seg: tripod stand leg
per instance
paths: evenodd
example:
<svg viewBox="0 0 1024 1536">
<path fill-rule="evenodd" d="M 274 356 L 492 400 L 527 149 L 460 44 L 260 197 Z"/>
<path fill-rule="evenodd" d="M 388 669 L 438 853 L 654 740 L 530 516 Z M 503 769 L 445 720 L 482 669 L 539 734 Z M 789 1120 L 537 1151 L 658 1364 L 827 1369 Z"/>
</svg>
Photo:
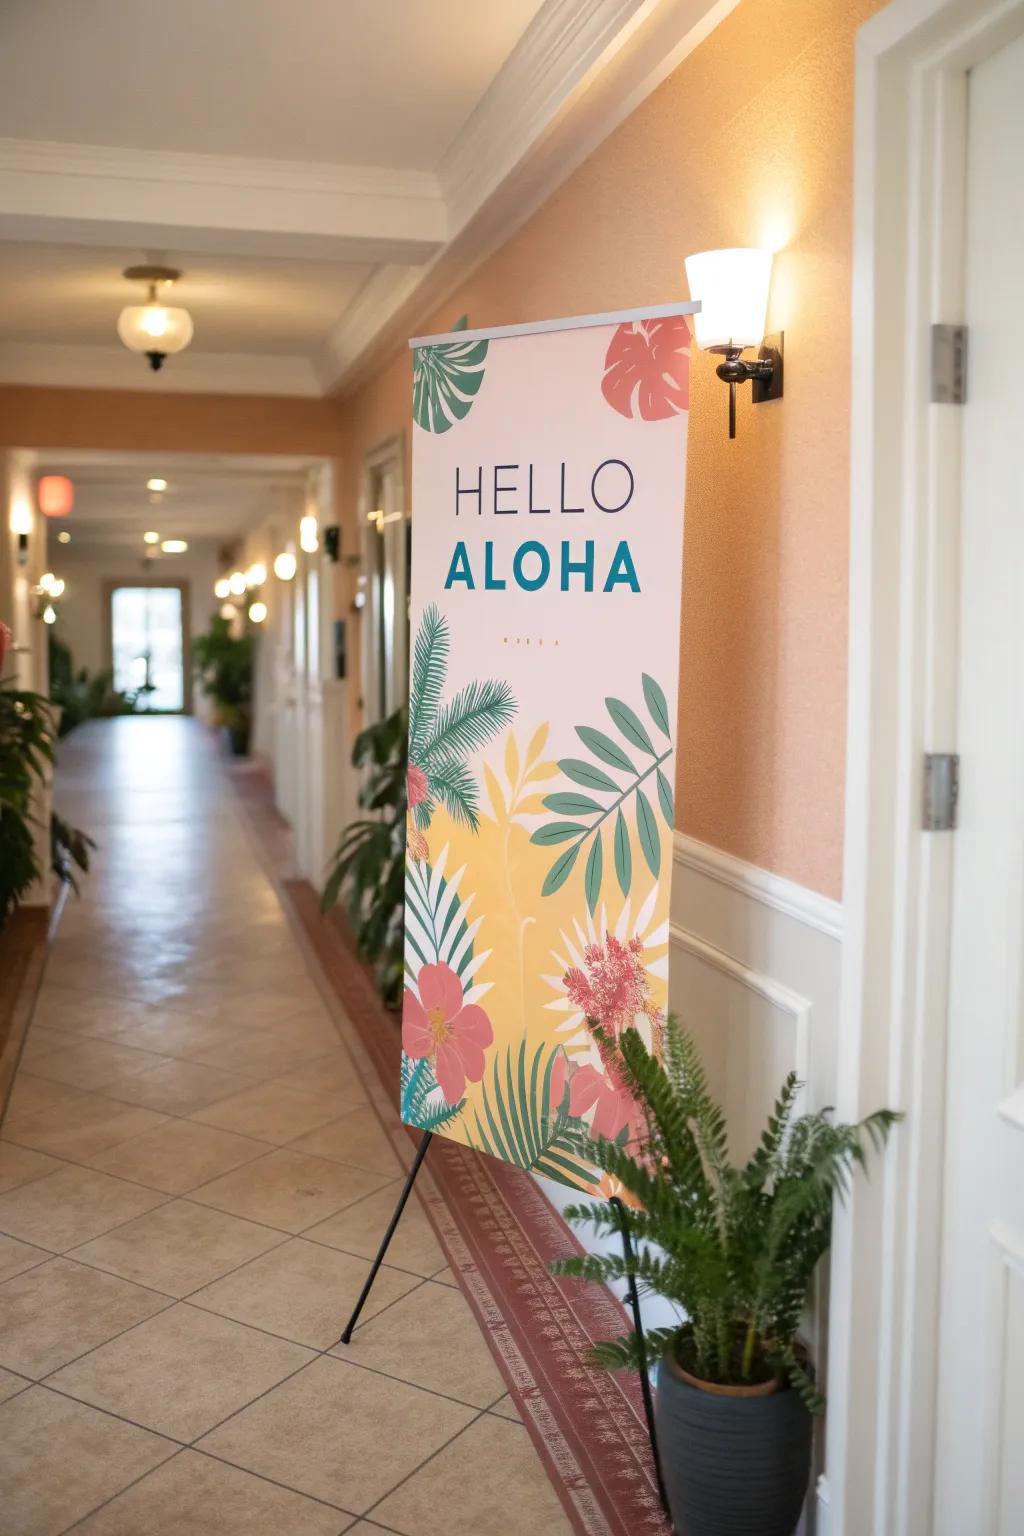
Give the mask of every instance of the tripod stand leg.
<svg viewBox="0 0 1024 1536">
<path fill-rule="evenodd" d="M 369 1295 L 411 1192 L 417 1175 L 432 1137 L 432 1133 L 428 1131 L 423 1135 L 393 1214 L 354 1309 L 340 1339 L 340 1343 L 349 1343 L 361 1312 Z"/>
<path fill-rule="evenodd" d="M 635 1276 L 630 1274 L 627 1278 L 630 1305 L 635 1330 L 639 1341 L 640 1365 L 640 1383 L 659 1495 L 663 1509 L 669 1514 L 668 1501 L 664 1483 L 654 1417 L 654 1410 L 647 1359 L 646 1340 L 642 1319 L 638 1290 Z M 613 1198 L 610 1202 L 618 1211 L 624 1258 L 628 1265 L 634 1256 L 625 1208 L 619 1199 Z"/>
</svg>

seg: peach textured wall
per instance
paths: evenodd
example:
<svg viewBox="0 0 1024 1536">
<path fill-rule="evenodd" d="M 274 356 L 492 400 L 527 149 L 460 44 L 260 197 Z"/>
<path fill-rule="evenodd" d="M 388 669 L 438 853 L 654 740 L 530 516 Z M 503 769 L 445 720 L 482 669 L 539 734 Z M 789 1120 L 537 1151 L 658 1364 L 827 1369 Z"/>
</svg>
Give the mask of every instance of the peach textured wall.
<svg viewBox="0 0 1024 1536">
<path fill-rule="evenodd" d="M 764 243 L 777 249 L 768 328 L 786 330 L 785 400 L 766 407 L 741 403 L 737 441 L 727 440 L 725 387 L 714 376 L 714 359 L 697 356 L 691 406 L 681 661 L 678 798 L 684 832 L 832 896 L 840 892 L 845 732 L 853 79 L 855 31 L 881 0 L 745 0 L 718 29 L 421 328 L 424 333 L 445 330 L 464 311 L 474 326 L 636 306 L 686 296 L 683 257 L 693 250 Z M 345 517 L 354 520 L 364 451 L 394 432 L 410 429 L 411 361 L 402 351 L 346 402 Z"/>
</svg>

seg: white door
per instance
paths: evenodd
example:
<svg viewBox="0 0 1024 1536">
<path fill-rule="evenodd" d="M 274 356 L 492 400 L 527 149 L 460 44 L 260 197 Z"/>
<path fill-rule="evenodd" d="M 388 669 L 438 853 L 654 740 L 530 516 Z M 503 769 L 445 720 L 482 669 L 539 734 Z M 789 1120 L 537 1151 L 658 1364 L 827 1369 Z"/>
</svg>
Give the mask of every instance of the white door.
<svg viewBox="0 0 1024 1536">
<path fill-rule="evenodd" d="M 958 749 L 961 757 L 960 826 L 954 833 L 954 883 L 951 943 L 946 1146 L 934 1529 L 937 1536 L 1019 1536 L 1024 1530 L 1024 1021 L 1024 525 L 1024 409 L 1019 371 L 1024 352 L 1024 36 L 973 69 L 969 81 L 966 285 L 968 336 L 968 402 L 964 409 Z"/>
</svg>

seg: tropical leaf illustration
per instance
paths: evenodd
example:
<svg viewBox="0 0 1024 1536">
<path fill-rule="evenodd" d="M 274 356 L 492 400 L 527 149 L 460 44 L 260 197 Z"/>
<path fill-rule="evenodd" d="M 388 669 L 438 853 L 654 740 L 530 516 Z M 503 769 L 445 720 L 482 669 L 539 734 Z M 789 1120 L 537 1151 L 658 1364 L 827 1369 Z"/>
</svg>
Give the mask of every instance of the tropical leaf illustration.
<svg viewBox="0 0 1024 1536">
<path fill-rule="evenodd" d="M 530 841 L 541 846 L 560 846 L 560 850 L 542 885 L 542 895 L 550 895 L 565 884 L 586 844 L 590 844 L 583 877 L 588 910 L 593 915 L 600 899 L 606 863 L 602 842 L 606 828 L 611 836 L 610 863 L 623 896 L 629 896 L 635 867 L 633 837 L 626 811 L 632 802 L 639 851 L 652 875 L 659 875 L 662 853 L 658 822 L 649 793 L 655 785 L 662 819 L 671 831 L 674 826 L 673 790 L 663 768 L 673 753 L 667 701 L 662 687 L 647 674 L 641 674 L 643 698 L 655 732 L 628 702 L 609 696 L 604 702 L 621 742 L 599 728 L 578 725 L 575 732 L 594 760 L 567 757 L 557 763 L 562 775 L 579 789 L 559 790 L 544 797 L 544 807 L 556 815 L 535 830 Z M 668 740 L 663 750 L 657 741 L 658 734 Z M 626 779 L 625 784 L 613 777 L 609 769 Z"/>
<path fill-rule="evenodd" d="M 488 346 L 487 340 L 468 340 L 437 343 L 416 348 L 414 352 L 413 403 L 414 419 L 421 428 L 431 433 L 443 433 L 468 414 L 483 382 Z M 463 315 L 456 323 L 452 330 L 466 329 L 467 316 Z"/>
<path fill-rule="evenodd" d="M 421 965 L 443 963 L 456 972 L 466 991 L 466 1001 L 476 1003 L 490 989 L 488 984 L 471 986 L 473 979 L 491 954 L 491 950 L 474 953 L 474 942 L 483 917 L 471 919 L 469 913 L 474 899 L 471 894 L 464 902 L 459 895 L 459 886 L 465 872 L 465 866 L 447 880 L 444 873 L 448 851 L 446 847 L 434 865 L 410 863 L 407 869 L 406 898 L 406 970 L 413 981 Z"/>
<path fill-rule="evenodd" d="M 435 604 L 424 610 L 414 641 L 409 713 L 410 812 L 417 827 L 425 831 L 439 802 L 454 819 L 476 830 L 478 826 L 479 796 L 478 784 L 464 759 L 482 747 L 511 722 L 518 706 L 507 683 L 492 680 L 469 682 L 447 703 L 443 699 L 450 649 L 448 623 Z"/>
<path fill-rule="evenodd" d="M 664 420 L 689 409 L 690 332 L 685 318 L 679 315 L 624 323 L 616 328 L 607 351 L 601 389 L 607 402 L 624 417 L 648 420 Z"/>
<path fill-rule="evenodd" d="M 441 1093 L 430 1058 L 425 1057 L 414 1060 L 403 1054 L 401 1063 L 400 1092 L 401 1117 L 404 1123 L 417 1126 L 427 1131 L 437 1131 L 461 1113 L 465 1105 L 465 1098 L 453 1105 L 448 1104 Z"/>
<path fill-rule="evenodd" d="M 510 1044 L 503 1053 L 495 1051 L 490 1072 L 484 1079 L 481 1105 L 466 1118 L 465 1129 L 469 1145 L 520 1167 L 533 1169 L 561 1182 L 585 1186 L 597 1183 L 597 1176 L 573 1148 L 586 1127 L 581 1120 L 568 1114 L 568 1086 L 565 1079 L 565 1058 L 560 1048 L 541 1043 L 531 1054 L 524 1037 L 517 1048 Z"/>
</svg>

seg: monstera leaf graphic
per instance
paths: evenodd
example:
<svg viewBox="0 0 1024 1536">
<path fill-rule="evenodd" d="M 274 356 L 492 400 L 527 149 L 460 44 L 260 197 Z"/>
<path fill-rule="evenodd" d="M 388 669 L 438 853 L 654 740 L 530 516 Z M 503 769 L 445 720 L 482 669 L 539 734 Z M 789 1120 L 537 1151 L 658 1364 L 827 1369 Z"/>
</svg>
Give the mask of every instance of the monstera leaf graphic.
<svg viewBox="0 0 1024 1536">
<path fill-rule="evenodd" d="M 487 340 L 468 340 L 420 346 L 414 351 L 413 401 L 415 422 L 425 431 L 442 434 L 468 414 L 482 383 L 488 347 Z M 458 331 L 466 328 L 467 318 L 464 314 L 452 329 Z"/>
<path fill-rule="evenodd" d="M 670 316 L 665 318 L 628 322 L 617 327 L 607 351 L 601 389 L 607 402 L 624 417 L 648 420 L 663 420 L 687 410 L 689 403 L 690 332 L 684 316 Z"/>
</svg>

